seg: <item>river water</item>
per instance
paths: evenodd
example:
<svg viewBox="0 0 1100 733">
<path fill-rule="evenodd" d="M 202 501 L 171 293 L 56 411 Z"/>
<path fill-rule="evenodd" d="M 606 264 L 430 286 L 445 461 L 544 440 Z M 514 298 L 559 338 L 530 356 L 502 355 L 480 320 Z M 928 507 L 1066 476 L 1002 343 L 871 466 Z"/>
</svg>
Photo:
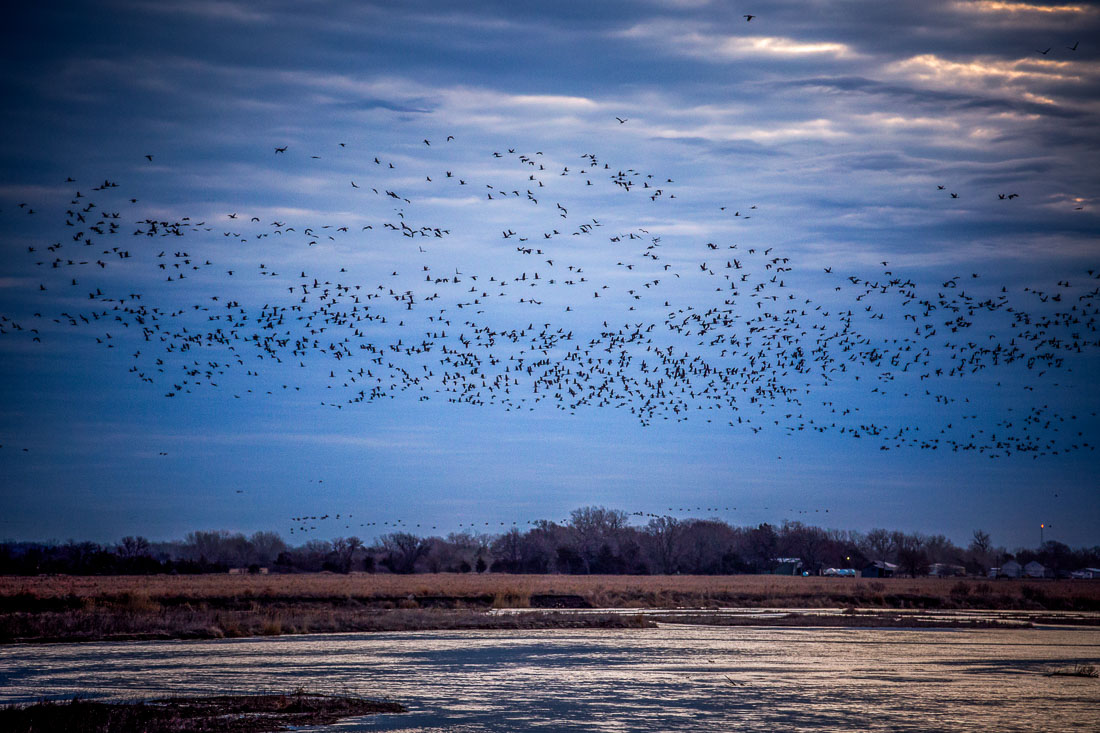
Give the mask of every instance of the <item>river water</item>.
<svg viewBox="0 0 1100 733">
<path fill-rule="evenodd" d="M 74 696 L 114 698 L 307 690 L 391 698 L 409 707 L 410 713 L 345 721 L 325 731 L 770 731 L 781 730 L 986 731 L 1100 731 L 1100 679 L 1045 676 L 1047 671 L 1100 661 L 1100 628 L 1044 627 L 1032 629 L 876 629 L 717 627 L 666 624 L 656 629 L 628 630 L 428 632 L 322 635 L 209 641 L 135 642 L 7 646 L 0 648 L 0 701 L 11 702 Z"/>
</svg>

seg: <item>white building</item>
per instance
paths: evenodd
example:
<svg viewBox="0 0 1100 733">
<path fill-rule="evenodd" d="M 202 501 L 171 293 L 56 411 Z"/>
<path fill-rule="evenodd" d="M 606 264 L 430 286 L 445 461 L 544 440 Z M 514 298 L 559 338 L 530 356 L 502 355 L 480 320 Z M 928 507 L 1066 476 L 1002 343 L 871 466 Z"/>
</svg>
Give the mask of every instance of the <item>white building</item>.
<svg viewBox="0 0 1100 733">
<path fill-rule="evenodd" d="M 1053 572 L 1048 569 L 1037 561 L 1032 561 L 1023 567 L 1024 576 L 1030 578 L 1048 578 L 1053 577 Z"/>
</svg>

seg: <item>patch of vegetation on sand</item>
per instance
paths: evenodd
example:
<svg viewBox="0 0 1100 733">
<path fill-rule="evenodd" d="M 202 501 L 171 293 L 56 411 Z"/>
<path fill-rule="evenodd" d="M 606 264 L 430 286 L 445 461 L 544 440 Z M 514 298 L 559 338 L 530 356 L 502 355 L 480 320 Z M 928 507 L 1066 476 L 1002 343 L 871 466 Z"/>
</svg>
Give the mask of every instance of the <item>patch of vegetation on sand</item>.
<svg viewBox="0 0 1100 733">
<path fill-rule="evenodd" d="M 295 603 L 254 604 L 243 608 L 212 608 L 203 604 L 178 608 L 151 607 L 136 610 L 129 603 L 120 608 L 111 606 L 33 613 L 0 614 L 0 643 L 27 642 L 69 642 L 115 640 L 212 639 L 313 633 L 425 631 L 430 630 L 509 630 L 601 628 L 643 628 L 655 624 L 635 614 L 573 614 L 549 612 L 498 615 L 479 609 L 418 608 L 414 600 L 405 607 L 380 609 L 359 604 Z"/>
<path fill-rule="evenodd" d="M 794 612 L 770 615 L 750 615 L 738 616 L 715 614 L 699 614 L 653 615 L 649 617 L 657 622 L 719 626 L 823 627 L 838 628 L 1032 628 L 1033 624 L 1025 620 L 971 619 L 923 617 L 879 611 L 846 613 L 839 615 L 816 614 L 811 612 Z"/>
<path fill-rule="evenodd" d="M 1059 676 L 1072 677 L 1095 678 L 1100 678 L 1100 667 L 1094 664 L 1075 664 L 1073 667 L 1046 672 L 1046 676 Z"/>
<path fill-rule="evenodd" d="M 13 733 L 35 733 L 49 731 L 68 731 L 72 733 L 106 733 L 110 731 L 143 731 L 147 733 L 201 733 L 217 731 L 231 733 L 258 733 L 290 730 L 294 727 L 331 724 L 341 719 L 383 713 L 401 713 L 407 710 L 396 702 L 373 700 L 350 696 L 310 693 L 300 690 L 290 694 L 245 695 L 201 697 L 179 697 L 133 702 L 99 702 L 77 698 L 63 702 L 45 701 L 29 705 L 11 705 L 0 708 L 0 729 Z"/>
</svg>

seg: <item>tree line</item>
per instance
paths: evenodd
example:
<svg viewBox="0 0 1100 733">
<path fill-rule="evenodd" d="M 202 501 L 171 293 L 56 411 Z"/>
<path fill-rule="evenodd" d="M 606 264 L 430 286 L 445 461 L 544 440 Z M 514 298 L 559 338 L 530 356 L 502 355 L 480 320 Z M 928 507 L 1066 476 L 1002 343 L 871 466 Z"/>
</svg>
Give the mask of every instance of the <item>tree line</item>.
<svg viewBox="0 0 1100 733">
<path fill-rule="evenodd" d="M 742 574 L 774 572 L 790 559 L 800 559 L 802 571 L 817 575 L 826 568 L 863 568 L 876 561 L 896 564 L 899 575 L 927 575 L 934 566 L 950 567 L 972 575 L 984 575 L 989 569 L 1013 558 L 1022 564 L 1037 560 L 1060 577 L 1083 567 L 1100 567 L 1100 546 L 1073 549 L 1058 541 L 1047 541 L 1036 549 L 1018 548 L 1011 552 L 995 545 L 987 533 L 977 529 L 967 547 L 960 547 L 945 536 L 874 529 L 868 532 L 826 529 L 790 520 L 778 525 L 734 526 L 719 520 L 653 516 L 643 525 L 631 523 L 632 516 L 620 510 L 594 506 L 575 509 L 566 523 L 539 521 L 524 529 L 514 528 L 500 534 L 461 532 L 425 537 L 401 530 L 385 534 L 368 544 L 354 535 L 290 546 L 278 533 L 263 531 L 248 535 L 226 531 L 195 531 L 178 541 L 156 542 L 130 535 L 114 545 L 70 541 L 65 543 L 0 542 L 0 575 L 66 574 L 87 575 L 227 572 L 232 569 L 282 573 L 305 572 L 471 573 L 654 574 Z"/>
</svg>

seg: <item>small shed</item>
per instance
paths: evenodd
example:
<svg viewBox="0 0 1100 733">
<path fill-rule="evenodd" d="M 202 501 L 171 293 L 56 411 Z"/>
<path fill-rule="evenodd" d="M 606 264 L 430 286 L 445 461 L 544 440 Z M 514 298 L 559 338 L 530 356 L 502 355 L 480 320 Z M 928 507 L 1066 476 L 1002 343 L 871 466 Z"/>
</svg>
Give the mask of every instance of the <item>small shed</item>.
<svg viewBox="0 0 1100 733">
<path fill-rule="evenodd" d="M 896 564 L 883 561 L 875 561 L 863 569 L 862 573 L 862 577 L 877 578 L 895 577 L 898 567 Z"/>
</svg>

